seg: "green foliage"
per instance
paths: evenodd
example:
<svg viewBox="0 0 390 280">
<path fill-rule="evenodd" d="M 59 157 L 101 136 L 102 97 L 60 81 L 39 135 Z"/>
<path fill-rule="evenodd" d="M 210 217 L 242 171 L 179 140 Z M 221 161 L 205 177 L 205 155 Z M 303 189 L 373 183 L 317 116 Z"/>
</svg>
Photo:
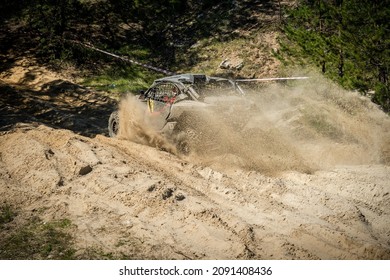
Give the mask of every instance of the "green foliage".
<svg viewBox="0 0 390 280">
<path fill-rule="evenodd" d="M 390 86 L 389 81 L 390 59 L 390 21 L 390 6 L 384 1 L 343 0 L 335 1 L 300 0 L 298 6 L 288 12 L 288 18 L 284 26 L 284 31 L 289 41 L 282 42 L 285 54 L 297 57 L 305 57 L 318 66 L 325 75 L 337 81 L 346 88 L 359 90 L 364 93 L 375 90 L 373 101 L 381 105 L 384 110 L 389 111 L 389 94 Z"/>
<path fill-rule="evenodd" d="M 135 54 L 135 50 L 147 50 L 141 57 L 155 66 L 168 69 L 175 68 L 183 68 L 182 64 L 192 63 L 197 60 L 197 52 L 190 54 L 191 60 L 185 59 L 191 46 L 200 40 L 210 37 L 228 38 L 237 26 L 236 16 L 241 16 L 248 22 L 250 17 L 244 8 L 240 13 L 231 13 L 232 9 L 237 6 L 234 1 L 228 0 L 219 1 L 215 0 L 208 1 L 204 0 L 197 1 L 191 0 L 137 0 L 133 1 L 123 0 L 31 0 L 24 1 L 19 0 L 11 1 L 5 0 L 0 6 L 4 14 L 9 13 L 9 18 L 15 17 L 15 23 L 23 21 L 23 37 L 24 50 L 34 49 L 34 53 L 42 61 L 57 64 L 67 61 L 75 63 L 77 67 L 84 66 L 94 69 L 99 68 L 109 60 L 92 51 L 86 50 L 73 42 L 78 41 L 90 43 L 100 48 L 114 53 L 123 54 L 123 49 L 127 48 L 126 53 L 131 58 L 139 58 L 140 54 Z"/>
<path fill-rule="evenodd" d="M 101 75 L 94 81 L 90 80 L 86 83 L 111 91 L 137 91 L 152 79 L 153 74 L 141 73 L 139 78 L 134 72 L 141 68 L 119 66 L 111 59 L 74 43 L 74 41 L 89 42 L 102 49 L 142 61 L 165 69 L 192 69 L 202 59 L 198 49 L 192 47 L 197 43 L 213 38 L 218 44 L 240 39 L 234 31 L 238 28 L 248 30 L 260 23 L 254 19 L 251 8 L 255 1 L 177 0 L 40 0 L 13 1 L 4 0 L 0 5 L 0 14 L 3 20 L 14 17 L 28 23 L 23 34 L 28 34 L 25 43 L 34 48 L 35 52 L 41 60 L 62 62 L 69 61 Z M 274 54 L 286 63 L 305 64 L 309 61 L 320 69 L 327 76 L 349 89 L 357 89 L 364 93 L 375 91 L 372 99 L 389 112 L 390 26 L 390 7 L 387 1 L 335 0 L 324 1 L 314 0 L 300 0 L 295 7 L 288 11 L 283 29 L 287 39 L 281 43 L 281 51 Z M 268 1 L 262 5 L 274 13 L 276 1 Z M 210 63 L 201 68 L 213 67 L 217 62 L 210 59 Z"/>
<path fill-rule="evenodd" d="M 381 105 L 387 112 L 390 112 L 390 91 L 389 87 L 382 84 L 378 83 L 375 89 L 375 93 L 372 99 L 373 99 L 374 102 Z"/>
<path fill-rule="evenodd" d="M 57 59 L 65 59 L 70 56 L 71 52 L 65 45 L 65 38 L 66 32 L 70 32 L 72 26 L 78 18 L 80 4 L 78 0 L 38 0 L 26 8 L 25 13 L 29 26 L 37 35 L 36 39 L 38 44 L 37 53 L 38 55 L 45 56 L 48 60 Z"/>
<path fill-rule="evenodd" d="M 71 224 L 70 220 L 67 219 L 57 220 L 45 223 L 36 217 L 32 217 L 27 223 L 16 228 L 8 234 L 3 235 L 0 241 L 0 259 L 73 259 L 75 251 L 73 248 L 72 239 L 70 235 L 67 231 Z"/>
<path fill-rule="evenodd" d="M 16 214 L 10 205 L 6 204 L 0 207 L 0 229 L 1 229 L 3 225 L 13 221 L 13 220 L 16 215 Z"/>
<path fill-rule="evenodd" d="M 24 1 L 20 0 L 11 1 L 5 0 L 0 5 L 1 13 L 7 14 L 9 18 L 14 17 L 25 20 L 30 43 L 35 46 L 40 57 L 48 61 L 57 60 L 75 60 L 82 62 L 82 55 L 69 41 L 73 40 L 92 43 L 97 46 L 114 52 L 124 46 L 141 46 L 149 50 L 161 59 L 157 61 L 162 66 L 169 66 L 175 64 L 177 52 L 184 51 L 202 37 L 218 33 L 227 25 L 234 24 L 229 11 L 233 5 L 233 1 L 227 0 L 222 1 L 164 0 L 138 0 L 134 1 L 122 0 L 31 0 Z"/>
<path fill-rule="evenodd" d="M 137 94 L 141 90 L 145 89 L 150 85 L 152 81 L 158 77 L 157 74 L 138 67 L 128 66 L 124 65 L 122 66 L 115 66 L 111 67 L 102 73 L 91 77 L 86 79 L 83 83 L 85 86 L 89 86 L 99 90 L 105 91 L 118 94 L 121 93 L 132 93 Z"/>
</svg>

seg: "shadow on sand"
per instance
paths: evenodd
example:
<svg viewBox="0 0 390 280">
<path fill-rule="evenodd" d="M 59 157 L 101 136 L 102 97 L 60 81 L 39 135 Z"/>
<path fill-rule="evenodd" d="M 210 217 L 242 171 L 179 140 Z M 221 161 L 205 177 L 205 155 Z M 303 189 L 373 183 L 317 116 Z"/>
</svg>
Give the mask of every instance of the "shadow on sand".
<svg viewBox="0 0 390 280">
<path fill-rule="evenodd" d="M 0 81 L 0 131 L 10 130 L 16 123 L 40 123 L 55 128 L 67 129 L 79 134 L 90 137 L 100 134 L 107 135 L 107 123 L 109 115 L 114 109 L 116 105 L 116 101 L 104 95 L 93 92 L 85 87 L 62 80 L 54 80 L 54 81 L 44 84 L 39 91 L 32 90 L 26 87 L 17 85 L 11 85 Z"/>
</svg>

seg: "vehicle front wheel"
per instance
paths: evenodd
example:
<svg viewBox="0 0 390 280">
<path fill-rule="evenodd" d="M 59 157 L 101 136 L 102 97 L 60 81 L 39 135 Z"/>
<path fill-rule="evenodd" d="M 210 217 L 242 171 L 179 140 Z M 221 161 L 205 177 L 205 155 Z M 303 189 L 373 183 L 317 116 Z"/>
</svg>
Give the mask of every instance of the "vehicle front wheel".
<svg viewBox="0 0 390 280">
<path fill-rule="evenodd" d="M 109 136 L 111 137 L 115 137 L 118 135 L 119 129 L 119 112 L 117 111 L 113 111 L 115 112 L 112 112 L 109 118 L 108 125 Z"/>
</svg>

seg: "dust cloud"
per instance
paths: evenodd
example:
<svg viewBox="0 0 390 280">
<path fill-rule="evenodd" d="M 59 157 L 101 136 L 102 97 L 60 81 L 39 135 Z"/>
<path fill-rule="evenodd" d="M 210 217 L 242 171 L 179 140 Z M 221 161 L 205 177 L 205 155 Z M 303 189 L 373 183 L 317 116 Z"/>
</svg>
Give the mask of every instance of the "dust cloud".
<svg viewBox="0 0 390 280">
<path fill-rule="evenodd" d="M 390 131 L 390 118 L 378 108 L 367 98 L 355 92 L 349 92 L 341 89 L 332 83 L 321 78 L 315 78 L 297 87 L 286 87 L 274 86 L 267 88 L 264 94 L 267 97 L 259 101 L 263 117 L 270 123 L 285 140 L 286 144 L 296 149 L 305 162 L 324 168 L 336 165 L 344 165 L 388 163 L 389 159 L 387 154 Z"/>
<path fill-rule="evenodd" d="M 247 89 L 245 99 L 233 104 L 222 96 L 218 97 L 217 106 L 202 110 L 200 121 L 199 114 L 192 122 L 202 122 L 194 127 L 201 128 L 202 140 L 196 143 L 197 147 L 185 158 L 195 163 L 205 164 L 219 170 L 240 169 L 259 171 L 268 175 L 274 175 L 291 170 L 306 173 L 311 173 L 317 170 L 328 169 L 338 165 L 385 164 L 390 162 L 390 118 L 367 98 L 357 93 L 344 90 L 324 78 L 314 77 L 305 81 L 298 81 L 281 84 L 268 84 L 256 89 Z M 144 109 L 138 106 L 139 102 L 132 97 L 128 97 L 121 102 L 120 110 L 121 128 L 120 134 L 127 139 L 140 143 L 158 147 L 177 154 L 174 141 L 165 138 L 153 130 L 144 117 Z"/>
<path fill-rule="evenodd" d="M 146 106 L 142 106 L 142 104 L 135 95 L 128 95 L 123 97 L 119 104 L 119 124 L 120 122 L 118 137 L 122 139 L 126 139 L 137 143 L 152 146 L 175 154 L 177 153 L 175 145 L 174 145 L 156 131 L 148 120 L 148 118 L 145 118 L 145 114 Z"/>
</svg>

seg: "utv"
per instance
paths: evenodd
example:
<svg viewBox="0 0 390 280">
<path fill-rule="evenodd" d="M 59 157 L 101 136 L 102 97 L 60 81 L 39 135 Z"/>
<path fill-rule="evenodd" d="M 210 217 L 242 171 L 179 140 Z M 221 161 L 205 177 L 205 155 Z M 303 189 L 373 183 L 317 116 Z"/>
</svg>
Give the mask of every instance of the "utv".
<svg viewBox="0 0 390 280">
<path fill-rule="evenodd" d="M 151 86 L 145 91 L 141 92 L 138 98 L 145 108 L 145 113 L 144 117 L 149 119 L 154 129 L 159 132 L 168 139 L 172 139 L 181 153 L 188 154 L 191 150 L 196 150 L 201 141 L 203 148 L 206 142 L 210 142 L 215 146 L 214 140 L 217 133 L 218 127 L 208 127 L 210 121 L 208 112 L 212 111 L 214 116 L 216 114 L 231 125 L 237 125 L 237 129 L 244 124 L 235 124 L 235 120 L 234 116 L 243 110 L 247 110 L 252 106 L 245 98 L 245 94 L 238 84 L 232 80 L 218 77 L 212 77 L 200 74 L 183 74 L 156 79 Z M 115 111 L 110 114 L 108 125 L 108 129 L 110 137 L 115 137 L 118 133 L 120 124 L 118 111 Z"/>
</svg>

